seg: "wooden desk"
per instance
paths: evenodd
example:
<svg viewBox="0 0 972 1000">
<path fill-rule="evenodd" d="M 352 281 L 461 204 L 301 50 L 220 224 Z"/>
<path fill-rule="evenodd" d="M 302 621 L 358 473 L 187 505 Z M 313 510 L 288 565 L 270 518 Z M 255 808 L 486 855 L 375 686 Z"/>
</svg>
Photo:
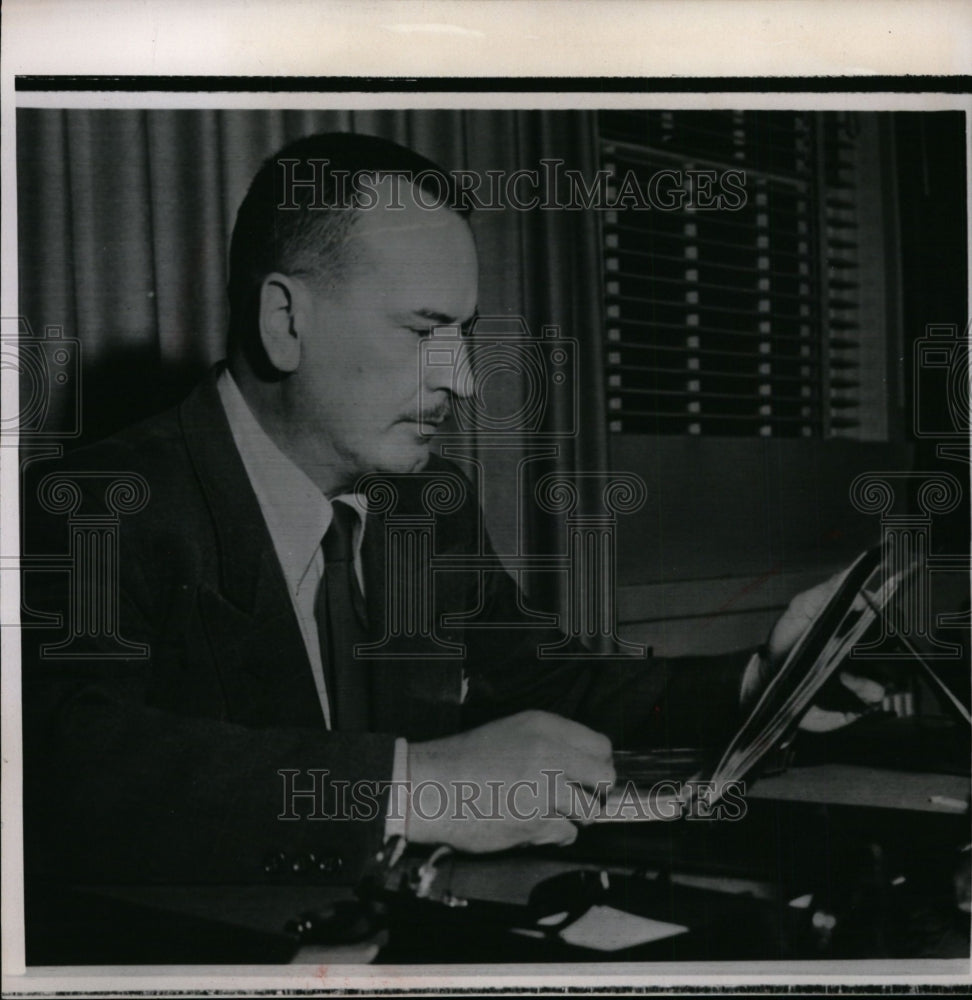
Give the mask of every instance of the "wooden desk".
<svg viewBox="0 0 972 1000">
<path fill-rule="evenodd" d="M 793 768 L 780 774 L 759 779 L 747 791 L 748 798 L 755 800 L 785 801 L 865 808 L 875 808 L 960 815 L 969 811 L 971 783 L 968 776 L 916 773 L 845 764 L 824 764 Z"/>
</svg>

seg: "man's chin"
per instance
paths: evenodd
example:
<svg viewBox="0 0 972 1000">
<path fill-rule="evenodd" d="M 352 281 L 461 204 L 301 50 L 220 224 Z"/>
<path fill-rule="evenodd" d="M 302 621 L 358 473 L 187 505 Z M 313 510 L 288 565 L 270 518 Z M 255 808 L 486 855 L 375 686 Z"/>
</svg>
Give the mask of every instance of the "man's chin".
<svg viewBox="0 0 972 1000">
<path fill-rule="evenodd" d="M 428 440 L 418 444 L 412 444 L 411 447 L 398 449 L 392 454 L 384 456 L 380 466 L 376 471 L 392 475 L 416 473 L 422 471 L 428 463 L 432 451 Z"/>
<path fill-rule="evenodd" d="M 431 449 L 426 449 L 425 454 L 418 458 L 410 471 L 413 472 L 418 472 L 423 470 L 427 465 L 431 456 Z"/>
</svg>

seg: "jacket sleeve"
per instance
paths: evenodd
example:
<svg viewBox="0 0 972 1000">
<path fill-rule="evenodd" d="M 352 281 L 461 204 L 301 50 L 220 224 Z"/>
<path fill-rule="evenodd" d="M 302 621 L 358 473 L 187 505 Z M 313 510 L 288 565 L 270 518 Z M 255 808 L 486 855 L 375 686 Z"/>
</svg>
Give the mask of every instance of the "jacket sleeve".
<svg viewBox="0 0 972 1000">
<path fill-rule="evenodd" d="M 564 643 L 564 636 L 555 629 L 533 626 L 522 608 L 522 593 L 490 548 L 493 568 L 483 576 L 483 611 L 476 626 L 466 628 L 468 690 L 464 711 L 466 724 L 475 724 L 528 708 L 541 708 L 571 717 L 610 737 L 616 748 L 717 746 L 726 740 L 740 720 L 738 707 L 741 677 L 752 651 L 748 650 L 717 656 L 665 658 L 598 657 L 588 654 L 579 642 Z M 544 655 L 541 648 L 560 644 L 558 653 Z"/>
<path fill-rule="evenodd" d="M 63 629 L 22 629 L 25 839 L 28 871 L 37 877 L 96 883 L 171 883 L 354 882 L 382 842 L 388 794 L 381 784 L 392 776 L 394 736 L 378 734 L 337 734 L 309 725 L 243 724 L 226 710 L 218 672 L 198 668 L 207 651 L 189 653 L 178 606 L 190 584 L 160 588 L 146 581 L 146 567 L 166 563 L 139 540 L 123 540 L 118 595 L 117 633 L 130 642 L 146 644 L 148 656 L 120 658 L 107 640 L 95 640 L 84 656 L 61 659 L 51 647 L 64 635 Z M 27 573 L 25 594 L 32 613 L 55 614 L 68 624 L 72 574 L 64 572 Z M 42 551 L 65 551 L 64 524 L 54 542 L 43 528 L 33 536 Z M 91 588 L 112 586 L 111 580 L 91 580 Z M 181 558 L 173 548 L 167 552 L 170 562 Z"/>
</svg>

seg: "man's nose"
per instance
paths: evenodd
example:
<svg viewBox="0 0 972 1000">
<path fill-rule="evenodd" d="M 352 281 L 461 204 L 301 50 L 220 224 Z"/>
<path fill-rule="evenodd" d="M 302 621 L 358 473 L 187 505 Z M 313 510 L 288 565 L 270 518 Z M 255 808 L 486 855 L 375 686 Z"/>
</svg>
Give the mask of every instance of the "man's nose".
<svg viewBox="0 0 972 1000">
<path fill-rule="evenodd" d="M 434 336 L 427 341 L 423 354 L 423 378 L 426 391 L 431 392 L 445 390 L 452 396 L 465 399 L 471 397 L 475 390 L 474 372 L 472 366 L 472 355 L 468 339 L 460 336 Z"/>
</svg>

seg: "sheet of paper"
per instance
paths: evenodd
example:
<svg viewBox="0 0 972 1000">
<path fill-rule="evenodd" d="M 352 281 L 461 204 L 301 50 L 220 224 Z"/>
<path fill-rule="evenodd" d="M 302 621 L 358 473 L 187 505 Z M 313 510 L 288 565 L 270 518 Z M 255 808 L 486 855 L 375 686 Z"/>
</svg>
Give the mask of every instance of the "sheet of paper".
<svg viewBox="0 0 972 1000">
<path fill-rule="evenodd" d="M 572 945 L 603 951 L 616 951 L 679 935 L 689 931 L 685 926 L 636 915 L 608 906 L 598 905 L 593 907 L 560 934 L 561 939 Z"/>
</svg>

